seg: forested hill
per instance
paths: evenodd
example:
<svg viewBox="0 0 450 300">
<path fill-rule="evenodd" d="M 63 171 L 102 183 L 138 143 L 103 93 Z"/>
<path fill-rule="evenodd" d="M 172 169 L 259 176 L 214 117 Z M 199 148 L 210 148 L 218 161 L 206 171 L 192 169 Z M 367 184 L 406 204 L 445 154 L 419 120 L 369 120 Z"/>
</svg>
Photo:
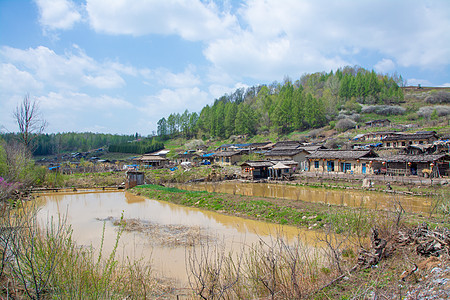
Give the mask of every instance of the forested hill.
<svg viewBox="0 0 450 300">
<path fill-rule="evenodd" d="M 211 137 L 226 138 L 234 134 L 244 134 L 253 135 L 270 131 L 280 134 L 286 134 L 294 131 L 320 127 L 335 122 L 341 113 L 345 112 L 349 113 L 361 111 L 362 105 L 396 105 L 402 102 L 404 97 L 401 87 L 403 83 L 401 76 L 380 74 L 357 67 L 346 67 L 330 73 L 324 72 L 304 75 L 298 80 L 294 82 L 287 78 L 282 84 L 275 82 L 269 85 L 262 85 L 238 89 L 234 93 L 225 95 L 215 100 L 214 104 L 205 106 L 199 114 L 187 110 L 182 114 L 171 114 L 166 118 L 159 119 L 157 132 L 160 137 L 172 137 L 181 134 L 187 138 L 194 136 L 207 138 Z"/>
</svg>

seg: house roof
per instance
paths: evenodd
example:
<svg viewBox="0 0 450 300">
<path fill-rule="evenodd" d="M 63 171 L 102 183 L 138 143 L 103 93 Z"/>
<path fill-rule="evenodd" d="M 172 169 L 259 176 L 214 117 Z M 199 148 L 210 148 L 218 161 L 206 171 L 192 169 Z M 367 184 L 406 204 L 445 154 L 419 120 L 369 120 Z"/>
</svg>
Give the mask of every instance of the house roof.
<svg viewBox="0 0 450 300">
<path fill-rule="evenodd" d="M 388 136 L 383 139 L 383 141 L 389 141 L 408 140 L 416 140 L 423 139 L 438 138 L 436 134 L 432 132 L 420 132 L 420 133 L 400 134 L 395 135 L 391 136 Z"/>
<path fill-rule="evenodd" d="M 312 145 L 308 146 L 302 146 L 296 149 L 302 149 L 310 153 L 311 153 L 315 151 L 321 149 L 326 149 L 326 147 L 322 145 Z"/>
<path fill-rule="evenodd" d="M 168 154 L 171 151 L 167 149 L 163 149 L 156 152 L 152 153 L 149 153 L 149 155 L 160 155 L 160 156 Z"/>
<path fill-rule="evenodd" d="M 401 155 L 395 155 L 387 157 L 377 157 L 372 159 L 373 161 L 386 162 L 400 162 L 404 163 L 411 162 L 416 162 L 429 163 L 437 161 L 442 159 L 449 160 L 450 156 L 448 154 L 442 153 L 444 154 L 431 154 L 409 155 L 404 154 L 406 155 L 399 154 Z"/>
<path fill-rule="evenodd" d="M 293 156 L 303 151 L 307 151 L 303 149 L 277 149 L 275 148 L 270 151 L 267 152 L 263 155 L 268 156 Z"/>
<path fill-rule="evenodd" d="M 215 157 L 230 157 L 236 155 L 240 155 L 241 153 L 241 151 L 225 151 L 221 152 L 218 152 L 212 155 Z"/>
<path fill-rule="evenodd" d="M 324 149 L 320 149 L 306 156 L 306 158 L 311 159 L 357 159 L 365 157 L 374 157 L 378 156 L 377 154 L 370 150 L 336 150 Z"/>
<path fill-rule="evenodd" d="M 423 152 L 428 149 L 433 147 L 433 144 L 420 144 L 418 145 L 409 145 L 405 148 L 412 148 L 421 150 Z"/>
<path fill-rule="evenodd" d="M 137 161 L 150 162 L 154 162 L 167 161 L 168 159 L 164 157 L 156 155 L 143 155 L 143 156 L 133 159 Z"/>
<path fill-rule="evenodd" d="M 215 149 L 217 150 L 221 148 L 243 148 L 251 146 L 253 144 L 247 143 L 243 144 L 224 144 L 220 146 L 217 148 Z"/>
<path fill-rule="evenodd" d="M 241 166 L 247 167 L 245 166 L 258 168 L 265 167 L 270 167 L 274 165 L 274 163 L 270 161 L 247 161 L 243 163 L 242 162 Z"/>
<path fill-rule="evenodd" d="M 286 165 L 281 162 L 279 162 L 273 166 L 271 167 L 274 169 L 286 169 L 290 168 L 290 167 Z"/>
<path fill-rule="evenodd" d="M 283 160 L 277 161 L 271 160 L 272 163 L 275 164 L 279 162 L 280 162 L 285 165 L 288 166 L 292 166 L 296 165 L 294 166 L 298 165 L 298 162 L 291 160 Z"/>
<path fill-rule="evenodd" d="M 255 148 L 259 148 L 264 147 L 272 143 L 270 142 L 262 142 L 258 143 L 252 143 L 251 142 L 250 147 Z"/>
<path fill-rule="evenodd" d="M 280 141 L 275 143 L 274 148 L 283 147 L 297 147 L 301 145 L 301 143 L 297 141 Z"/>
</svg>

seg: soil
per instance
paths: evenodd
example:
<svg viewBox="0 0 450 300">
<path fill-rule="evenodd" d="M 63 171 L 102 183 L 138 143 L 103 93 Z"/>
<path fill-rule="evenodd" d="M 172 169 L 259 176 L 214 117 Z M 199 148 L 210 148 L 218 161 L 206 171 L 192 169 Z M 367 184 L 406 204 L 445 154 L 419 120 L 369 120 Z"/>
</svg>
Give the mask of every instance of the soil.
<svg viewBox="0 0 450 300">
<path fill-rule="evenodd" d="M 205 241 L 212 242 L 216 241 L 214 237 L 206 233 L 207 231 L 198 226 L 172 225 L 162 225 L 139 219 L 125 219 L 115 218 L 110 216 L 105 219 L 97 219 L 103 221 L 110 221 L 116 226 L 122 226 L 124 231 L 133 232 L 138 232 L 146 235 L 150 244 L 156 245 L 169 246 L 167 247 L 192 246 L 201 243 Z"/>
</svg>

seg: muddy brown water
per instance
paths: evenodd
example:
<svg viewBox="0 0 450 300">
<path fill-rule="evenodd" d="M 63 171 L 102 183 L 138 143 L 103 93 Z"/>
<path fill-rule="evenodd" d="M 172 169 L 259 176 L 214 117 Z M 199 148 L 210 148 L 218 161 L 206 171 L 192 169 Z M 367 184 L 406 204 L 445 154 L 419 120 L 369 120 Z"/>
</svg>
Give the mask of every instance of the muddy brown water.
<svg viewBox="0 0 450 300">
<path fill-rule="evenodd" d="M 309 202 L 317 202 L 335 205 L 342 205 L 352 207 L 363 207 L 373 209 L 393 210 L 396 203 L 400 202 L 403 208 L 406 212 L 425 213 L 429 212 L 431 205 L 431 199 L 426 197 L 422 197 L 358 190 L 333 190 L 322 188 L 315 188 L 293 185 L 265 183 L 249 183 L 230 181 L 225 182 L 209 183 L 181 184 L 175 186 L 186 190 L 215 192 L 241 195 L 263 197 L 268 197 L 295 200 L 299 200 Z"/>
<path fill-rule="evenodd" d="M 108 256 L 114 246 L 118 228 L 109 220 L 118 219 L 123 215 L 124 219 L 140 220 L 158 225 L 158 230 L 163 231 L 181 225 L 194 228 L 203 232 L 213 240 L 224 244 L 227 250 L 240 251 L 247 245 L 252 245 L 262 239 L 269 243 L 280 232 L 290 241 L 295 242 L 297 236 L 301 235 L 303 241 L 312 241 L 308 247 L 312 246 L 318 235 L 313 231 L 303 230 L 290 226 L 283 226 L 245 219 L 173 204 L 149 199 L 122 191 L 79 191 L 73 192 L 42 193 L 38 195 L 37 201 L 40 208 L 38 216 L 44 225 L 50 217 L 60 215 L 66 216 L 68 224 L 72 226 L 74 240 L 81 246 L 93 247 L 97 252 L 100 247 L 103 228 L 105 223 L 104 256 Z M 128 258 L 133 259 L 142 258 L 151 260 L 152 265 L 159 275 L 177 280 L 180 286 L 187 286 L 187 276 L 185 255 L 190 246 L 182 244 L 159 243 L 154 231 L 150 234 L 132 231 L 123 233 L 120 239 L 117 253 L 119 260 Z"/>
</svg>

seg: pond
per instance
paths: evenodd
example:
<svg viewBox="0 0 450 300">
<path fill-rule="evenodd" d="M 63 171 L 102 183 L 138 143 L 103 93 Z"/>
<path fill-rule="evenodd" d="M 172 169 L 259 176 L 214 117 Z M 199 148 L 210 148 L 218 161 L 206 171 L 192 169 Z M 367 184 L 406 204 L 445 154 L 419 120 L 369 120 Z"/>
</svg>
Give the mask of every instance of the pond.
<svg viewBox="0 0 450 300">
<path fill-rule="evenodd" d="M 172 204 L 146 198 L 122 191 L 79 191 L 77 192 L 62 192 L 43 194 L 39 194 L 37 200 L 40 207 L 38 215 L 41 222 L 45 225 L 49 218 L 61 215 L 66 217 L 67 223 L 72 226 L 74 240 L 81 246 L 92 246 L 97 252 L 101 245 L 103 226 L 105 226 L 104 255 L 108 255 L 113 248 L 118 228 L 112 222 L 120 220 L 122 215 L 127 224 L 138 230 L 125 231 L 120 239 L 117 255 L 120 259 L 136 259 L 140 258 L 151 259 L 152 265 L 159 275 L 177 280 L 182 287 L 187 285 L 186 261 L 185 256 L 192 243 L 203 241 L 211 241 L 224 244 L 227 250 L 240 251 L 246 245 L 250 245 L 263 239 L 268 242 L 277 234 L 281 234 L 292 241 L 299 235 L 308 240 L 316 240 L 317 235 L 314 231 L 300 230 L 296 227 L 271 224 Z"/>
<path fill-rule="evenodd" d="M 248 183 L 233 181 L 223 181 L 225 182 L 209 183 L 181 184 L 177 184 L 176 187 L 182 189 L 196 191 L 203 191 L 244 195 L 248 196 L 267 197 L 295 200 L 299 200 L 309 202 L 318 202 L 327 204 L 348 206 L 351 207 L 363 207 L 373 209 L 393 210 L 396 203 L 400 203 L 405 211 L 417 213 L 425 213 L 429 212 L 431 205 L 431 199 L 426 197 L 420 197 L 407 195 L 391 194 L 361 190 L 354 190 L 352 189 L 344 190 L 320 188 L 315 188 L 304 186 L 269 183 Z"/>
</svg>

